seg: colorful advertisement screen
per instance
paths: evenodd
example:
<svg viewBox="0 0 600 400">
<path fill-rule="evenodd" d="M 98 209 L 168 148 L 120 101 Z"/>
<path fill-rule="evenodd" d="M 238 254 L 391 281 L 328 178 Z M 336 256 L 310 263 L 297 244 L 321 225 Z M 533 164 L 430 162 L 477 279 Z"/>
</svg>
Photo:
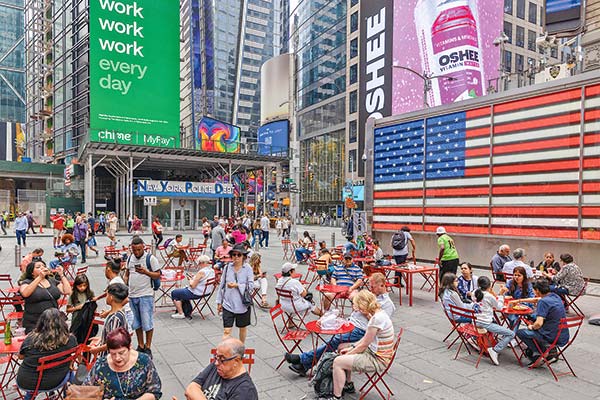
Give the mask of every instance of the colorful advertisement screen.
<svg viewBox="0 0 600 400">
<path fill-rule="evenodd" d="M 175 148 L 180 146 L 179 74 L 180 70 L 179 13 L 179 2 L 157 0 L 136 0 L 132 2 L 109 0 L 90 0 L 90 56 L 90 139 L 95 142 Z"/>
<path fill-rule="evenodd" d="M 289 145 L 289 120 L 282 120 L 269 123 L 262 126 L 258 129 L 258 151 L 260 155 L 268 155 L 287 156 Z"/>
<path fill-rule="evenodd" d="M 209 117 L 203 117 L 198 126 L 196 137 L 198 148 L 203 151 L 229 153 L 240 153 L 240 128 L 214 119 Z"/>
<path fill-rule="evenodd" d="M 546 31 L 550 34 L 565 33 L 558 36 L 574 36 L 581 27 L 582 23 L 582 0 L 546 0 L 545 19 Z"/>
</svg>

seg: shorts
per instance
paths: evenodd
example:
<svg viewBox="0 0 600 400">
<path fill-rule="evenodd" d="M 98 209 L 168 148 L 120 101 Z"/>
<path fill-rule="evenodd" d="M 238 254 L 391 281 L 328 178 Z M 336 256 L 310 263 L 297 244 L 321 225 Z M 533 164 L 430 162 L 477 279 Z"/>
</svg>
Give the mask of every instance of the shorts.
<svg viewBox="0 0 600 400">
<path fill-rule="evenodd" d="M 352 371 L 356 372 L 365 373 L 381 372 L 385 367 L 378 359 L 372 351 L 371 349 L 367 348 L 364 352 L 359 354 L 355 355 L 352 366 Z"/>
<path fill-rule="evenodd" d="M 154 300 L 154 296 L 143 296 L 138 298 L 129 298 L 129 302 L 131 310 L 133 314 L 132 330 L 136 330 L 140 328 L 145 332 L 149 331 L 153 329 Z"/>
<path fill-rule="evenodd" d="M 222 313 L 223 319 L 223 324 L 224 328 L 229 328 L 233 327 L 234 320 L 237 328 L 241 328 L 246 327 L 251 324 L 251 308 L 253 307 L 248 307 L 247 312 L 240 314 L 238 314 L 231 312 L 224 308 Z"/>
<path fill-rule="evenodd" d="M 57 229 L 53 229 L 53 237 L 55 238 L 59 238 L 63 235 L 64 231 L 65 230 Z"/>
<path fill-rule="evenodd" d="M 107 236 L 112 237 L 114 237 L 116 233 L 116 230 L 110 229 L 107 232 Z"/>
</svg>

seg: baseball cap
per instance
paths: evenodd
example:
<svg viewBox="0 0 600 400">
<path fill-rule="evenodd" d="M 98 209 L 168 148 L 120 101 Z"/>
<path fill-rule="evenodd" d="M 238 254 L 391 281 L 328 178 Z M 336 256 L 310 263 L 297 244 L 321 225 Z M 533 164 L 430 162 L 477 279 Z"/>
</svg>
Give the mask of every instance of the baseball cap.
<svg viewBox="0 0 600 400">
<path fill-rule="evenodd" d="M 438 226 L 436 230 L 436 234 L 444 234 L 446 233 L 446 229 L 442 226 Z"/>
<path fill-rule="evenodd" d="M 352 255 L 349 253 L 345 253 L 344 255 L 344 259 L 352 259 Z"/>
<path fill-rule="evenodd" d="M 281 269 L 282 273 L 287 273 L 294 269 L 296 269 L 297 265 L 289 262 L 287 262 L 283 264 Z"/>
</svg>

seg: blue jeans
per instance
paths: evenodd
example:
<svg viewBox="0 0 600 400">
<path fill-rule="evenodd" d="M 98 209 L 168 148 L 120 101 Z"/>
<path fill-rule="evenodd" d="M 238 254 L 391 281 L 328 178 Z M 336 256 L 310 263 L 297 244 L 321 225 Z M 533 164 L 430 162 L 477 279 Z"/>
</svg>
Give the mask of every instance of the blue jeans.
<svg viewBox="0 0 600 400">
<path fill-rule="evenodd" d="M 570 294 L 569 293 L 568 289 L 552 284 L 551 286 L 550 284 L 550 291 L 555 293 L 564 299 L 564 296 L 568 294 Z"/>
<path fill-rule="evenodd" d="M 260 246 L 263 246 L 263 242 L 265 243 L 265 247 L 268 247 L 269 245 L 269 233 L 268 229 L 267 231 L 262 230 L 262 236 L 260 240 Z"/>
<path fill-rule="evenodd" d="M 26 244 L 26 230 L 17 230 L 15 231 L 16 235 L 17 243 L 20 247 L 21 243 L 21 239 L 24 247 Z"/>
<path fill-rule="evenodd" d="M 76 242 L 79 246 L 81 250 L 82 262 L 82 263 L 86 263 L 86 243 L 85 239 L 81 239 L 83 240 L 76 241 Z"/>
<path fill-rule="evenodd" d="M 477 323 L 477 327 L 485 328 L 488 332 L 498 334 L 498 340 L 497 344 L 493 348 L 494 351 L 499 352 L 503 350 L 510 342 L 515 336 L 515 333 L 511 330 L 505 327 L 499 325 L 495 323 L 481 324 L 483 323 Z"/>
<path fill-rule="evenodd" d="M 145 332 L 153 330 L 154 296 L 143 296 L 141 297 L 133 298 L 129 298 L 130 303 L 130 307 L 132 311 L 133 315 L 133 324 L 132 329 L 136 330 L 140 328 Z"/>
<path fill-rule="evenodd" d="M 303 260 L 309 256 L 312 252 L 311 250 L 304 248 L 299 248 L 295 250 L 295 256 L 297 261 L 299 262 Z"/>
<path fill-rule="evenodd" d="M 359 328 L 354 328 L 351 332 L 346 334 L 340 335 L 335 335 L 325 344 L 318 347 L 316 351 L 316 360 L 318 361 L 322 355 L 326 351 L 335 351 L 341 343 L 353 343 L 359 341 L 365 335 L 365 331 Z M 315 354 L 314 350 L 311 350 L 300 354 L 301 362 L 306 370 L 311 369 L 313 360 Z"/>
<path fill-rule="evenodd" d="M 533 340 L 535 339 L 540 347 L 541 351 L 545 351 L 548 344 L 538 331 L 536 330 L 521 329 L 517 331 L 517 335 L 534 354 L 539 352 Z"/>
</svg>

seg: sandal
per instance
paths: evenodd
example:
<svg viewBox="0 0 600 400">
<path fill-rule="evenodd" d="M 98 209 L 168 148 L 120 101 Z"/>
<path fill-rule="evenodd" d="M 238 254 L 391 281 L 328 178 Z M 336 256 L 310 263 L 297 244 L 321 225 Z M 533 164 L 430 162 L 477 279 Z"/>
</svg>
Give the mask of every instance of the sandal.
<svg viewBox="0 0 600 400">
<path fill-rule="evenodd" d="M 261 308 L 270 309 L 271 307 L 268 302 L 262 302 L 260 306 Z"/>
</svg>

